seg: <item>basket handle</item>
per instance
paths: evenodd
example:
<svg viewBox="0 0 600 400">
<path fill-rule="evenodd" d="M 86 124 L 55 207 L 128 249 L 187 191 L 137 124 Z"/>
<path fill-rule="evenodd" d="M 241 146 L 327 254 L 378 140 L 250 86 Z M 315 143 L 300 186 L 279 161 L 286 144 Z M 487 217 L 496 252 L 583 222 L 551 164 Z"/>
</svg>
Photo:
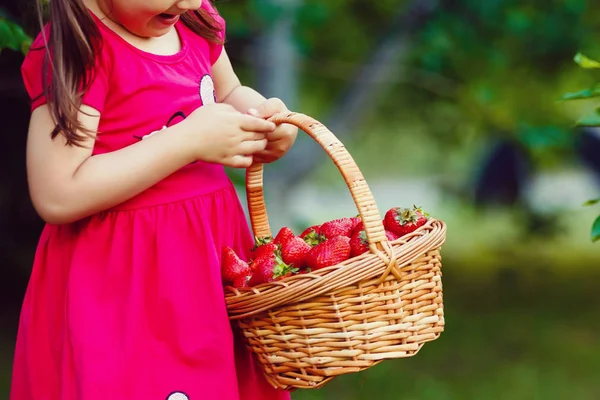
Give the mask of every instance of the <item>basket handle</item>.
<svg viewBox="0 0 600 400">
<path fill-rule="evenodd" d="M 402 279 L 396 265 L 396 257 L 388 241 L 377 205 L 369 188 L 360 170 L 350 154 L 336 136 L 320 122 L 304 114 L 292 112 L 286 112 L 275 115 L 268 119 L 278 125 L 286 123 L 294 125 L 305 132 L 323 148 L 340 171 L 349 189 L 363 223 L 370 250 L 382 259 L 388 267 L 382 275 L 381 282 L 392 272 L 398 279 Z M 253 232 L 256 237 L 271 237 L 272 233 L 269 223 L 265 203 L 263 185 L 263 164 L 257 163 L 248 168 L 246 174 L 246 193 L 251 223 Z"/>
</svg>

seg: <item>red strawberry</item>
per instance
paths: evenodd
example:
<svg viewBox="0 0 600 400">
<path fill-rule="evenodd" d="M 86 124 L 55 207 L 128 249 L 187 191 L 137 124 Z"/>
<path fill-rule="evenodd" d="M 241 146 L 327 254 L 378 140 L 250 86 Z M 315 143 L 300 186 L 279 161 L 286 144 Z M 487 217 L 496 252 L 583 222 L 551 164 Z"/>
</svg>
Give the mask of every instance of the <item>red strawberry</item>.
<svg viewBox="0 0 600 400">
<path fill-rule="evenodd" d="M 339 236 L 344 236 L 349 238 L 351 236 L 354 225 L 355 227 L 355 222 L 350 218 L 341 218 L 337 219 L 323 223 L 319 230 L 319 234 L 329 239 Z"/>
<path fill-rule="evenodd" d="M 362 220 L 360 216 L 356 216 L 351 218 L 352 222 L 352 233 L 356 229 L 359 224 L 362 224 Z"/>
<path fill-rule="evenodd" d="M 252 257 L 253 260 L 267 256 L 272 256 L 277 249 L 277 245 L 273 242 L 268 242 L 268 243 L 260 245 L 253 250 Z"/>
<path fill-rule="evenodd" d="M 247 263 L 239 258 L 232 248 L 225 246 L 222 250 L 222 263 L 221 268 L 222 280 L 226 283 L 233 283 L 237 280 L 246 276 L 250 275 L 252 271 Z"/>
<path fill-rule="evenodd" d="M 263 283 L 272 282 L 278 279 L 289 276 L 298 272 L 298 268 L 293 268 L 283 262 L 278 252 L 276 252 L 273 257 L 264 257 L 253 260 L 253 266 L 254 272 L 248 283 L 251 286 L 255 286 Z"/>
<path fill-rule="evenodd" d="M 361 229 L 354 232 L 352 237 L 350 241 L 351 249 L 351 257 L 355 257 L 369 251 L 368 241 L 365 231 Z M 388 241 L 393 241 L 399 238 L 395 233 L 389 231 L 385 231 Z"/>
<path fill-rule="evenodd" d="M 312 271 L 338 264 L 350 258 L 351 250 L 349 237 L 344 236 L 336 236 L 338 237 L 331 238 L 312 248 L 306 259 L 306 263 Z"/>
<path fill-rule="evenodd" d="M 362 221 L 360 221 L 353 229 L 351 237 L 355 235 L 358 232 L 362 230 L 364 230 L 364 225 Z"/>
<path fill-rule="evenodd" d="M 415 205 L 413 209 L 397 207 L 392 208 L 385 213 L 384 224 L 385 229 L 390 231 L 401 237 L 412 232 L 426 223 L 428 219 L 428 215 Z"/>
<path fill-rule="evenodd" d="M 393 232 L 386 230 L 386 236 L 389 242 L 390 241 L 395 241 L 395 240 L 399 239 L 400 236 L 399 236 Z"/>
<path fill-rule="evenodd" d="M 305 242 L 302 238 L 295 236 L 290 238 L 282 245 L 281 250 L 282 258 L 285 263 L 290 265 L 296 267 L 300 268 L 304 266 L 306 257 L 311 250 L 311 246 Z"/>
<path fill-rule="evenodd" d="M 249 287 L 249 280 L 251 277 L 251 275 L 246 275 L 248 276 L 244 276 L 240 277 L 233 282 L 233 287 L 238 288 L 244 288 Z"/>
<path fill-rule="evenodd" d="M 362 254 L 367 252 L 369 250 L 367 238 L 365 230 L 355 230 L 350 241 L 351 251 L 351 257 L 355 257 Z"/>
<path fill-rule="evenodd" d="M 314 225 L 305 229 L 299 236 L 300 237 L 304 239 L 306 236 L 312 233 L 315 234 L 319 232 L 320 225 Z"/>
<path fill-rule="evenodd" d="M 290 238 L 295 236 L 291 229 L 287 227 L 283 226 L 273 240 L 273 244 L 274 243 L 280 246 L 284 244 Z"/>
</svg>

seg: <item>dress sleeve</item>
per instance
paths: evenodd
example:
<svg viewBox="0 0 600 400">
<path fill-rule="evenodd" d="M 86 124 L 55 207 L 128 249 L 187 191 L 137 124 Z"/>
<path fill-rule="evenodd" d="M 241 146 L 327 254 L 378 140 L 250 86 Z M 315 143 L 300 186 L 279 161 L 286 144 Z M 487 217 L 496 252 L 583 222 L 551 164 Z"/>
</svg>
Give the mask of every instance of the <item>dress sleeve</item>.
<svg viewBox="0 0 600 400">
<path fill-rule="evenodd" d="M 202 0 L 202 5 L 201 7 L 210 13 L 220 27 L 219 37 L 223 43 L 225 40 L 226 26 L 226 22 L 224 19 L 213 6 L 209 0 Z M 212 65 L 216 62 L 221 54 L 223 49 L 223 45 L 216 44 L 214 43 L 210 43 L 210 60 Z"/>
<path fill-rule="evenodd" d="M 23 62 L 21 68 L 21 72 L 25 88 L 29 96 L 31 103 L 31 111 L 48 102 L 44 93 L 44 81 L 43 76 L 45 73 L 48 77 L 47 82 L 51 82 L 51 65 L 45 65 L 45 58 L 47 51 L 41 32 L 33 42 L 30 49 Z M 93 79 L 83 98 L 83 104 L 91 107 L 102 113 L 106 98 L 109 85 L 110 71 L 110 62 L 108 52 L 102 51 L 98 54 L 96 64 L 93 73 Z M 49 32 L 46 26 L 46 36 Z"/>
</svg>

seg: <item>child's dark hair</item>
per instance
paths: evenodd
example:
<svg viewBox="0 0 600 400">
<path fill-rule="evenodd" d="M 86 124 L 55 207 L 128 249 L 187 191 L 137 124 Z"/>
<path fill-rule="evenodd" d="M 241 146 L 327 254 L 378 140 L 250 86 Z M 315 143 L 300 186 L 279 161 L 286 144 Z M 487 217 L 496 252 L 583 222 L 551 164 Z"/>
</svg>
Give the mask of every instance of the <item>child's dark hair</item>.
<svg viewBox="0 0 600 400">
<path fill-rule="evenodd" d="M 92 16 L 82 0 L 53 0 L 49 2 L 37 0 L 38 15 L 41 28 L 44 33 L 44 14 L 48 13 L 50 21 L 49 36 L 44 38 L 46 52 L 43 75 L 44 83 L 44 93 L 53 119 L 56 125 L 50 135 L 53 139 L 60 134 L 64 135 L 68 145 L 81 145 L 85 138 L 95 134 L 85 129 L 78 121 L 78 115 L 82 102 L 83 95 L 87 90 L 93 80 L 94 68 L 102 43 L 101 35 Z M 209 12 L 202 8 L 196 11 L 190 11 L 182 15 L 181 19 L 192 31 L 212 42 L 222 44 L 218 33 L 221 28 Z M 48 10 L 43 10 L 43 3 L 47 4 Z M 47 73 L 49 68 L 52 73 Z"/>
</svg>

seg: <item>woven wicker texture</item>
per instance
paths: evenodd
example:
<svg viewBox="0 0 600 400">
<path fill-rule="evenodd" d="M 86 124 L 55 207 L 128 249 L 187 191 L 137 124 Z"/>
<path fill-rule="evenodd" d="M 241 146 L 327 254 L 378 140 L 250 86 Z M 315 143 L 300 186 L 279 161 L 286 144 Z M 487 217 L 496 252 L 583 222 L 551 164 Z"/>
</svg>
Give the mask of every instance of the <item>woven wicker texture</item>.
<svg viewBox="0 0 600 400">
<path fill-rule="evenodd" d="M 250 350 L 255 353 L 269 382 L 275 387 L 289 390 L 320 387 L 339 375 L 358 372 L 371 367 L 387 359 L 413 357 L 425 343 L 438 338 L 444 328 L 440 249 L 445 240 L 446 226 L 442 221 L 432 219 L 416 231 L 393 242 L 387 240 L 379 210 L 364 178 L 351 156 L 340 141 L 321 123 L 303 114 L 285 112 L 270 119 L 278 124 L 287 123 L 296 125 L 316 141 L 326 152 L 340 171 L 347 185 L 364 224 L 370 251 L 340 264 L 310 273 L 293 276 L 282 280 L 245 289 L 226 288 L 226 300 L 229 316 L 240 326 Z M 253 233 L 259 237 L 272 236 L 265 205 L 263 187 L 263 166 L 259 164 L 248 169 L 246 182 L 248 203 Z"/>
</svg>

